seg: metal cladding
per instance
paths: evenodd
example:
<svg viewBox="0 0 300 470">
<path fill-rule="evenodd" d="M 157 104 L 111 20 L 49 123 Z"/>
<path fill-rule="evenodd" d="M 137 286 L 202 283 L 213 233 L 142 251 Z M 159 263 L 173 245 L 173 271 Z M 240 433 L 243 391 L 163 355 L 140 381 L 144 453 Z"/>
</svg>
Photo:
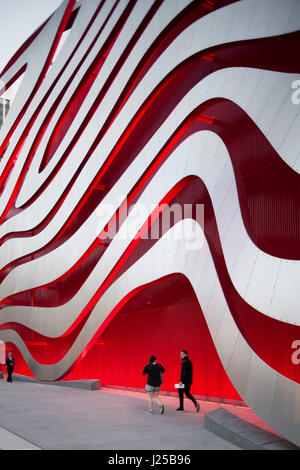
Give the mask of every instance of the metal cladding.
<svg viewBox="0 0 300 470">
<path fill-rule="evenodd" d="M 0 340 L 17 348 L 32 373 L 40 379 L 55 380 L 63 377 L 82 360 L 124 305 L 144 287 L 178 275 L 188 281 L 202 310 L 213 343 L 224 369 L 239 395 L 270 427 L 300 446 L 300 334 L 299 303 L 300 267 L 300 95 L 298 91 L 300 68 L 300 3 L 295 0 L 230 1 L 114 0 L 65 0 L 52 16 L 30 37 L 11 59 L 0 75 L 4 92 L 22 75 L 20 87 L 0 131 L 0 282 Z M 179 217 L 168 226 L 160 227 L 155 238 L 147 236 L 160 220 L 160 214 L 174 203 L 179 210 Z M 30 335 L 35 335 L 36 343 L 49 347 L 48 361 L 42 361 L 34 351 Z M 71 338 L 61 354 L 54 352 L 67 338 Z M 133 224 L 132 215 L 135 208 L 144 209 Z M 197 217 L 197 207 L 205 207 L 201 217 Z"/>
</svg>

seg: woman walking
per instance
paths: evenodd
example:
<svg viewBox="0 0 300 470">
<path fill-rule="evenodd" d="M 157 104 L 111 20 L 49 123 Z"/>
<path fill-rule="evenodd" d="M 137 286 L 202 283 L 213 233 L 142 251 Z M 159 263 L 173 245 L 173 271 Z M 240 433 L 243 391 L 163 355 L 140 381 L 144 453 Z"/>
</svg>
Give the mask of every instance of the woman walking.
<svg viewBox="0 0 300 470">
<path fill-rule="evenodd" d="M 160 407 L 160 414 L 164 414 L 164 406 L 161 402 L 158 396 L 158 392 L 160 391 L 161 387 L 162 379 L 162 375 L 165 371 L 164 367 L 160 364 L 158 364 L 155 356 L 151 355 L 149 362 L 144 368 L 143 375 L 148 374 L 147 383 L 145 389 L 148 393 L 149 411 L 146 413 L 153 414 L 153 398 L 157 402 Z"/>
</svg>

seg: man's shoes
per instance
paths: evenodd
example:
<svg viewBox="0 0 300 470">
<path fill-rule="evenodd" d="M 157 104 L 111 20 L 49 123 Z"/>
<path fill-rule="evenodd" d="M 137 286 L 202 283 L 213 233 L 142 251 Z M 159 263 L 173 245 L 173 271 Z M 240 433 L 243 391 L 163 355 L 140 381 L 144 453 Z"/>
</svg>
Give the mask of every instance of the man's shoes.
<svg viewBox="0 0 300 470">
<path fill-rule="evenodd" d="M 185 411 L 183 409 L 179 407 L 179 408 L 176 409 L 176 411 Z"/>
<path fill-rule="evenodd" d="M 148 411 L 150 410 L 146 411 L 146 414 L 151 414 L 152 416 L 153 412 L 154 411 Z"/>
<path fill-rule="evenodd" d="M 164 412 L 164 405 L 161 405 L 160 408 L 160 414 L 163 414 Z"/>
<path fill-rule="evenodd" d="M 200 406 L 198 402 L 195 407 L 196 408 L 196 412 L 198 413 L 200 409 Z"/>
</svg>

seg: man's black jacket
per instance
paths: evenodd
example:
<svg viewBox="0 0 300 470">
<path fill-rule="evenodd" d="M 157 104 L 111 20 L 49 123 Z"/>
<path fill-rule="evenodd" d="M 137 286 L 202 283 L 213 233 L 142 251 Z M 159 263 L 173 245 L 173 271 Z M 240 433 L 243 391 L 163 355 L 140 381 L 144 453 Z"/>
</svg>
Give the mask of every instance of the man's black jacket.
<svg viewBox="0 0 300 470">
<path fill-rule="evenodd" d="M 192 384 L 193 374 L 193 368 L 192 363 L 189 359 L 188 356 L 187 356 L 182 359 L 181 375 L 180 380 L 183 384 L 187 385 L 191 385 Z"/>
<path fill-rule="evenodd" d="M 11 357 L 12 358 L 8 357 L 6 360 L 6 366 L 9 367 L 13 368 L 15 364 L 15 359 Z"/>
</svg>

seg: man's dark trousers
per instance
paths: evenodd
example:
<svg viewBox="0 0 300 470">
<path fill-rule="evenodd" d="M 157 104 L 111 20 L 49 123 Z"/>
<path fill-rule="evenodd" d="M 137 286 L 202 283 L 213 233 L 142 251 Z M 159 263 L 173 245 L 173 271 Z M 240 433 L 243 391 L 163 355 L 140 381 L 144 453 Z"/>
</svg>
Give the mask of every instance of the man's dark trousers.
<svg viewBox="0 0 300 470">
<path fill-rule="evenodd" d="M 184 395 L 185 392 L 186 397 L 190 399 L 196 407 L 197 403 L 195 399 L 190 393 L 191 384 L 185 384 L 185 386 L 184 388 L 180 388 L 178 389 L 179 395 L 180 405 L 180 409 L 184 410 L 183 409 Z"/>
<path fill-rule="evenodd" d="M 7 367 L 7 371 L 8 375 L 7 378 L 7 382 L 12 382 L 12 374 L 14 367 L 8 366 Z"/>
</svg>

